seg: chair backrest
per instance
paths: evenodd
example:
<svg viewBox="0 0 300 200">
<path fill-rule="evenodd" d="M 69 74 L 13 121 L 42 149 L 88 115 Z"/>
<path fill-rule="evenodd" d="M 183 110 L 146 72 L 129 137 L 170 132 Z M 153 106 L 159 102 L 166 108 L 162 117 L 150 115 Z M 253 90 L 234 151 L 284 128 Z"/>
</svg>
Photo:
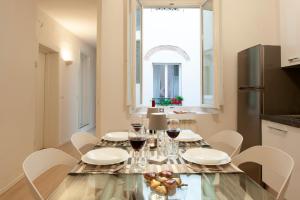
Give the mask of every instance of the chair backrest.
<svg viewBox="0 0 300 200">
<path fill-rule="evenodd" d="M 37 197 L 40 199 L 44 199 L 43 197 L 36 186 L 35 186 L 33 182 L 37 178 L 45 172 L 53 167 L 60 165 L 73 166 L 78 162 L 76 159 L 64 152 L 60 150 L 52 148 L 48 148 L 50 149 L 45 149 L 38 151 L 35 152 L 31 154 L 24 160 L 23 165 L 23 170 L 25 174 L 26 177 L 36 193 Z"/>
<path fill-rule="evenodd" d="M 85 154 L 86 153 L 82 151 L 82 147 L 83 148 L 89 145 L 96 145 L 99 140 L 99 139 L 90 133 L 86 132 L 76 132 L 78 133 L 74 133 L 71 138 L 71 141 L 73 145 L 80 154 L 81 155 Z"/>
<path fill-rule="evenodd" d="M 235 131 L 231 130 L 226 130 L 219 132 L 212 136 L 207 139 L 207 142 L 213 147 L 217 149 L 221 150 L 225 152 L 230 156 L 232 157 L 238 154 L 240 151 L 243 140 L 243 139 L 242 135 Z"/>
<path fill-rule="evenodd" d="M 233 158 L 232 162 L 238 166 L 244 163 L 250 162 L 260 164 L 264 168 L 273 172 L 272 174 L 279 177 L 271 180 L 276 182 L 272 184 L 273 188 L 277 193 L 277 199 L 284 199 L 284 194 L 288 186 L 289 181 L 294 167 L 294 161 L 292 157 L 288 154 L 281 150 L 276 148 L 265 146 L 254 146 L 244 151 L 235 157 Z"/>
</svg>

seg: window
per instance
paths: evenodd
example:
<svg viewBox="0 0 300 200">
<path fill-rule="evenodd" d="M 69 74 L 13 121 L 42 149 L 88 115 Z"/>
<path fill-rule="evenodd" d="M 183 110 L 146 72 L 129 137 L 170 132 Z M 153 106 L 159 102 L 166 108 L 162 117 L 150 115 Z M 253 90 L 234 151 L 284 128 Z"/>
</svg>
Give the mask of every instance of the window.
<svg viewBox="0 0 300 200">
<path fill-rule="evenodd" d="M 142 103 L 142 86 L 141 88 L 142 82 L 142 6 L 139 1 L 138 1 L 136 5 L 136 19 L 135 23 L 136 29 L 136 39 L 135 45 L 136 49 L 136 72 L 135 70 L 136 82 L 136 104 L 138 104 L 138 105 Z"/>
<path fill-rule="evenodd" d="M 177 105 L 199 107 L 201 103 L 201 62 L 200 53 L 201 53 L 200 8 L 159 9 L 155 8 L 143 8 L 143 57 L 142 90 L 143 92 L 142 105 L 147 106 L 152 99 L 156 99 L 157 104 L 167 106 L 179 106 Z M 163 88 L 165 92 L 164 96 L 157 100 L 157 94 L 153 89 L 156 85 L 155 78 L 153 72 L 153 64 L 161 64 L 165 65 L 163 70 L 166 75 L 164 76 L 165 84 Z M 180 104 L 175 104 L 176 97 L 179 99 L 183 99 Z M 176 72 L 180 79 L 172 81 L 172 77 L 176 78 Z M 170 66 L 176 64 L 181 66 Z"/>
<path fill-rule="evenodd" d="M 173 8 L 162 7 L 156 3 L 148 0 L 145 8 L 139 0 L 128 0 L 128 50 L 127 54 L 128 58 L 127 66 L 128 88 L 128 105 L 135 107 L 144 106 L 149 106 L 152 99 L 169 99 L 179 97 L 184 99 L 182 106 L 218 108 L 221 104 L 221 96 L 222 89 L 221 78 L 220 53 L 220 32 L 219 21 L 220 15 L 219 10 L 220 0 L 206 0 L 200 5 L 194 5 L 189 8 L 185 5 L 176 4 Z"/>
<path fill-rule="evenodd" d="M 222 88 L 222 79 L 221 56 L 221 39 L 220 35 L 221 31 L 220 26 L 220 0 L 205 0 L 201 7 L 201 15 L 202 37 L 202 102 L 202 107 L 215 108 L 219 108 L 222 104 L 223 101 L 222 96 L 223 89 Z"/>
<path fill-rule="evenodd" d="M 203 4 L 202 17 L 202 27 L 206 27 L 201 29 L 204 31 L 202 32 L 203 36 L 203 41 L 202 45 L 203 51 L 202 50 L 203 56 L 203 61 L 202 65 L 203 65 L 202 85 L 202 89 L 203 91 L 202 96 L 202 100 L 203 104 L 212 104 L 213 102 L 213 86 L 214 82 L 213 77 L 213 28 L 213 17 L 212 6 L 211 1 L 208 1 Z"/>
<path fill-rule="evenodd" d="M 181 89 L 180 87 L 181 85 L 180 74 L 180 64 L 153 64 L 153 97 L 154 99 L 167 98 L 174 98 L 181 95 Z"/>
</svg>

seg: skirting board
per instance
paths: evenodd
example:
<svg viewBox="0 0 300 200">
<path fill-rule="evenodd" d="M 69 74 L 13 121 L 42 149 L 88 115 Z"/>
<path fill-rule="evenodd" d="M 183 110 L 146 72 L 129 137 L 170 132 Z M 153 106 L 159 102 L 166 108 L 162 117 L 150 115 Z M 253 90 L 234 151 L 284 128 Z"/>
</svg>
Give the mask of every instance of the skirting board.
<svg viewBox="0 0 300 200">
<path fill-rule="evenodd" d="M 23 178 L 24 178 L 24 173 L 23 173 L 17 177 L 12 181 L 4 187 L 0 189 L 0 195 L 4 194 L 6 191 L 7 191 L 17 183 Z"/>
</svg>

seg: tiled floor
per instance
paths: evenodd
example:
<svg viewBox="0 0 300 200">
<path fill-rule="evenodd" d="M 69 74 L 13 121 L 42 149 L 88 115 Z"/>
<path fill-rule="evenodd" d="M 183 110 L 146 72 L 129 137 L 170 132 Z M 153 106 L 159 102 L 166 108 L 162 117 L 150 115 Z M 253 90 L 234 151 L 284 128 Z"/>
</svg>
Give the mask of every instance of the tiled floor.
<svg viewBox="0 0 300 200">
<path fill-rule="evenodd" d="M 31 189 L 28 184 L 26 179 L 24 178 L 22 178 L 19 182 L 3 194 L 0 196 L 0 200 L 34 200 Z M 64 145 L 58 148 L 78 159 L 80 159 L 80 156 L 76 150 L 72 145 L 70 142 L 69 142 Z M 96 131 L 92 130 L 88 132 L 90 132 L 92 133 Z"/>
</svg>

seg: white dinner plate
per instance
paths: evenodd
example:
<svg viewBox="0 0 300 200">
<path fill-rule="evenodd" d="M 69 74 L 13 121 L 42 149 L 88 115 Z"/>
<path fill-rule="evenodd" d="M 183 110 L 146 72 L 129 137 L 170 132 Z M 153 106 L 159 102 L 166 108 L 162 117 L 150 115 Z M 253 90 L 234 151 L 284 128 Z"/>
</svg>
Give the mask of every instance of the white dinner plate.
<svg viewBox="0 0 300 200">
<path fill-rule="evenodd" d="M 104 140 L 116 142 L 125 141 L 129 140 L 128 139 L 128 132 L 111 132 L 109 133 L 108 133 L 102 137 Z"/>
<path fill-rule="evenodd" d="M 81 157 L 83 158 L 81 158 L 84 163 L 95 165 L 110 165 L 120 163 L 126 161 L 129 157 L 129 156 L 128 152 L 122 149 L 116 148 L 101 148 L 99 149 L 91 150 Z"/>
<path fill-rule="evenodd" d="M 192 148 L 194 149 L 189 149 L 184 153 L 182 155 L 183 158 L 188 161 L 194 163 L 202 165 L 222 165 L 227 164 L 232 161 L 231 160 L 227 153 L 215 149 L 199 148 Z"/>
<path fill-rule="evenodd" d="M 176 141 L 183 142 L 193 142 L 202 140 L 203 138 L 199 135 L 190 130 L 181 130 L 180 133 L 177 138 L 175 138 Z"/>
</svg>

